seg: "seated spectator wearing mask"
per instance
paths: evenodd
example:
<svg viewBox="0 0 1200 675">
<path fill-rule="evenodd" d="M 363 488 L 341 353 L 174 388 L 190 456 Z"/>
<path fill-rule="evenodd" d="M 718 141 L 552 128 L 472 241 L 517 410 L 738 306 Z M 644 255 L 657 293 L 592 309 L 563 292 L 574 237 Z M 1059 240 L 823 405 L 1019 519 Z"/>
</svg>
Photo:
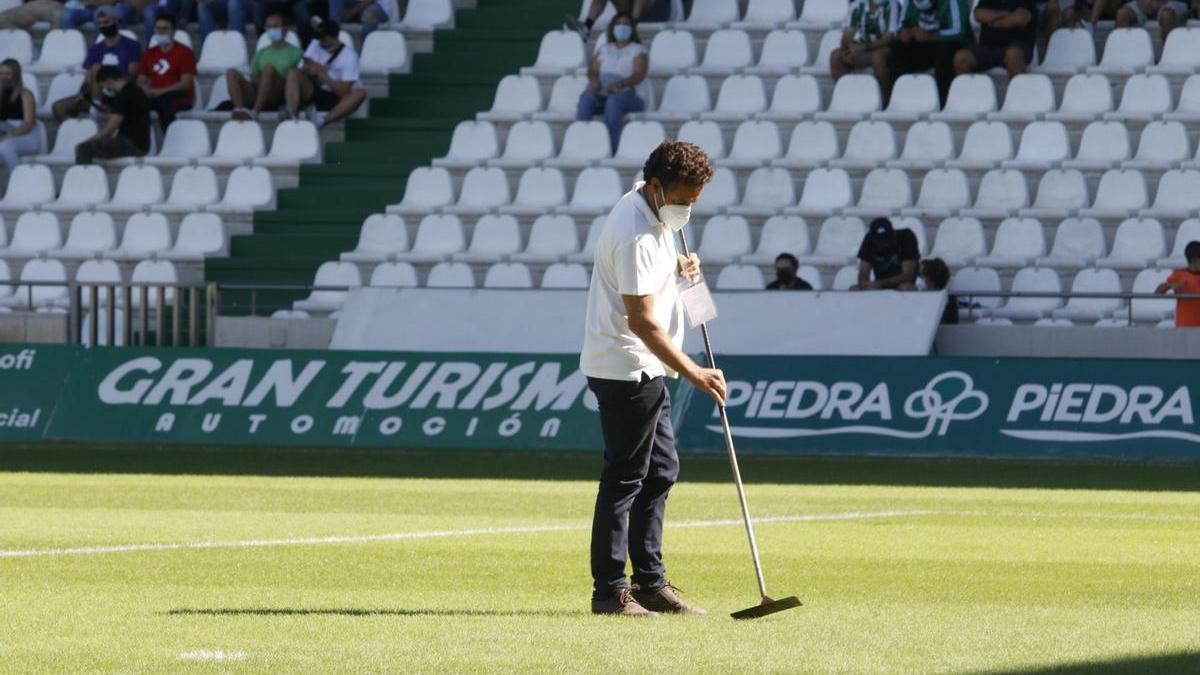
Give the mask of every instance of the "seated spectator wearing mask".
<svg viewBox="0 0 1200 675">
<path fill-rule="evenodd" d="M 608 29 L 608 42 L 599 48 L 588 70 L 588 84 L 578 103 L 576 120 L 589 121 L 601 111 L 610 136 L 611 151 L 615 154 L 623 124 L 624 114 L 644 110 L 646 106 L 644 87 L 648 64 L 647 49 L 642 45 L 632 18 L 627 14 L 618 14 L 610 23 Z"/>
<path fill-rule="evenodd" d="M 341 23 L 361 23 L 363 39 L 382 24 L 388 23 L 389 19 L 385 5 L 381 0 L 329 0 L 328 5 L 329 18 Z"/>
<path fill-rule="evenodd" d="M 894 13 L 899 11 L 893 4 L 893 0 L 855 0 L 850 6 L 847 24 L 843 30 L 840 47 L 830 54 L 831 75 L 835 81 L 846 74 L 864 68 L 871 67 L 877 79 L 884 82 L 888 79 L 887 60 L 890 52 L 889 47 L 894 40 L 894 35 L 891 30 Z"/>
<path fill-rule="evenodd" d="M 1173 271 L 1166 281 L 1159 285 L 1155 290 L 1155 294 L 1164 294 L 1169 291 L 1179 294 L 1200 294 L 1200 241 L 1190 241 L 1185 248 L 1185 257 L 1187 261 L 1187 266 Z M 1179 299 L 1176 306 L 1175 319 L 1175 327 L 1180 328 L 1200 327 L 1200 299 Z"/>
<path fill-rule="evenodd" d="M 797 258 L 789 253 L 780 253 L 775 260 L 776 279 L 766 286 L 766 290 L 802 290 L 809 291 L 813 290 L 811 284 L 798 276 L 799 263 Z"/>
<path fill-rule="evenodd" d="M 948 266 L 940 257 L 922 261 L 920 269 L 921 280 L 924 284 L 925 290 L 934 291 L 944 291 L 950 283 L 951 274 Z M 958 324 L 959 320 L 957 296 L 948 293 L 947 300 L 940 322 L 942 324 Z"/>
<path fill-rule="evenodd" d="M 299 116 L 299 108 L 311 104 L 317 109 L 312 121 L 320 128 L 350 116 L 368 97 L 359 80 L 359 62 L 357 53 L 339 40 L 340 26 L 335 21 L 321 21 L 316 27 L 314 39 L 305 51 L 302 66 L 289 72 L 286 79 L 285 95 L 288 115 L 294 118 Z"/>
<path fill-rule="evenodd" d="M 670 20 L 671 16 L 670 0 L 611 0 L 613 6 L 617 14 L 628 14 L 634 22 L 665 22 Z M 595 23 L 603 12 L 609 0 L 591 0 L 586 20 L 582 23 L 572 15 L 565 16 L 564 23 L 566 29 L 579 32 L 586 45 Z"/>
<path fill-rule="evenodd" d="M 267 109 L 276 110 L 284 103 L 286 76 L 299 66 L 303 59 L 303 54 L 299 47 L 286 42 L 286 25 L 283 15 L 274 11 L 266 17 L 266 31 L 270 44 L 255 53 L 251 63 L 251 76 L 249 80 L 236 68 L 227 69 L 226 79 L 233 111 L 232 118 L 236 120 L 248 120 L 257 119 L 257 114 Z M 247 110 L 246 105 L 252 102 L 252 108 Z"/>
<path fill-rule="evenodd" d="M 199 0 L 197 7 L 197 15 L 202 40 L 217 28 L 218 24 L 223 18 L 226 30 L 242 33 L 245 31 L 247 16 L 246 0 Z"/>
<path fill-rule="evenodd" d="M 907 229 L 896 231 L 888 218 L 876 218 L 871 223 L 858 252 L 859 265 L 858 282 L 850 290 L 890 289 L 913 290 L 919 261 L 919 248 L 915 234 Z"/>
<path fill-rule="evenodd" d="M 21 65 L 14 59 L 7 59 L 0 63 L 0 130 L 4 130 L 0 142 L 0 156 L 10 174 L 20 162 L 20 157 L 39 154 L 43 151 L 41 134 L 37 124 L 35 99 L 32 91 L 24 87 Z"/>
<path fill-rule="evenodd" d="M 151 39 L 151 47 L 143 53 L 138 72 L 138 82 L 150 100 L 153 110 L 158 114 L 160 126 L 164 132 L 174 120 L 178 112 L 192 108 L 195 97 L 194 85 L 196 73 L 196 59 L 191 49 L 173 40 L 176 27 L 175 19 L 168 15 L 160 15 L 154 23 L 154 33 Z"/>
<path fill-rule="evenodd" d="M 976 7 L 974 15 L 981 25 L 978 42 L 972 46 L 961 49 L 954 55 L 955 74 L 968 74 L 987 71 L 1002 65 L 1010 79 L 1025 72 L 1032 61 L 1037 36 L 1035 18 L 1037 12 L 1035 0 L 980 0 Z"/>
<path fill-rule="evenodd" d="M 90 47 L 83 63 L 85 82 L 78 94 L 55 101 L 52 105 L 52 111 L 56 120 L 60 122 L 69 117 L 75 117 L 87 114 L 95 104 L 98 108 L 102 100 L 99 85 L 96 81 L 96 74 L 101 66 L 115 66 L 132 79 L 136 79 L 143 50 L 138 41 L 121 34 L 118 14 L 110 5 L 97 9 L 96 23 L 101 39 Z"/>
<path fill-rule="evenodd" d="M 0 30 L 30 30 L 35 23 L 44 22 L 56 27 L 60 24 L 63 4 L 60 0 L 28 0 L 15 6 L 0 12 Z"/>
<path fill-rule="evenodd" d="M 150 122 L 151 102 L 141 87 L 135 84 L 115 66 L 102 66 L 96 76 L 111 113 L 104 127 L 94 136 L 76 145 L 76 164 L 91 164 L 95 158 L 107 159 L 131 156 L 143 156 L 150 150 Z"/>
</svg>

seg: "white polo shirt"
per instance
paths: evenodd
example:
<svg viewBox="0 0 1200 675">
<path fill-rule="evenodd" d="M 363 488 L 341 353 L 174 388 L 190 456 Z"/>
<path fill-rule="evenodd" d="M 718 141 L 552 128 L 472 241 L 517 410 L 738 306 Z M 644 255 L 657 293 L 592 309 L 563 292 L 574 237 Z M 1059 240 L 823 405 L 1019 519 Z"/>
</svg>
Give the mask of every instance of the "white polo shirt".
<svg viewBox="0 0 1200 675">
<path fill-rule="evenodd" d="M 622 295 L 653 295 L 653 315 L 677 347 L 682 347 L 684 318 L 676 284 L 678 260 L 675 234 L 659 222 L 638 190 L 644 184 L 640 182 L 619 200 L 608 216 L 596 241 L 594 263 L 587 302 L 585 334 L 580 363 L 581 372 L 586 376 L 614 380 L 637 381 L 643 375 L 676 377 L 677 373 L 665 366 L 630 329 Z"/>
</svg>

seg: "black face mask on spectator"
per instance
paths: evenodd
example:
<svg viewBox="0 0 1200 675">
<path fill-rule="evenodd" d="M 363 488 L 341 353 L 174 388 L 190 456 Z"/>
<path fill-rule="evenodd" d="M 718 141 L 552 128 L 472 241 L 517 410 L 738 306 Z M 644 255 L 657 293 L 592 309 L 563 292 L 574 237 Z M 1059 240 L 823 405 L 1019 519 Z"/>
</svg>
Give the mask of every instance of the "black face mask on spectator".
<svg viewBox="0 0 1200 675">
<path fill-rule="evenodd" d="M 796 277 L 796 270 L 788 266 L 776 267 L 776 278 L 780 284 L 789 285 L 795 281 Z"/>
<path fill-rule="evenodd" d="M 110 38 L 118 34 L 118 26 L 114 23 L 115 24 L 110 24 L 99 27 L 99 33 L 106 38 Z"/>
</svg>

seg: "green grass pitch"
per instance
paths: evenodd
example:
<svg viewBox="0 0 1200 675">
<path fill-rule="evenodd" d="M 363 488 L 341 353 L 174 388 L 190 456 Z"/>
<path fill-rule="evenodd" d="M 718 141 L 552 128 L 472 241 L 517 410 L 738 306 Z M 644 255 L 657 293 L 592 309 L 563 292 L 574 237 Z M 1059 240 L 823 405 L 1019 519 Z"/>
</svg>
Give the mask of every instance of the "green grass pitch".
<svg viewBox="0 0 1200 675">
<path fill-rule="evenodd" d="M 720 458 L 684 458 L 683 476 L 669 503 L 665 554 L 672 581 L 711 615 L 635 621 L 590 616 L 587 554 L 595 459 L 451 455 L 378 461 L 405 475 L 359 476 L 340 459 L 343 476 L 105 473 L 100 465 L 81 471 L 25 471 L 10 461 L 0 482 L 0 671 L 13 672 L 787 672 L 1200 672 L 1200 497 L 1193 468 L 1103 469 L 1088 466 L 755 460 L 744 461 L 769 588 L 775 596 L 798 594 L 806 606 L 752 622 L 733 622 L 727 614 L 756 602 L 754 579 L 734 493 Z M 192 471 L 185 461 L 158 454 L 144 468 Z"/>
</svg>

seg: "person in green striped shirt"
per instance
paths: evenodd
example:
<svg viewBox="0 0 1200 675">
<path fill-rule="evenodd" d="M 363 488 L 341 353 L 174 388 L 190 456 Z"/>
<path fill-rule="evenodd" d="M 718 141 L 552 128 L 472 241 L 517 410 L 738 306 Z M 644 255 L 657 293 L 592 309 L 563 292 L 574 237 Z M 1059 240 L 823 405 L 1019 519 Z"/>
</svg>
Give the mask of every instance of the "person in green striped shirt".
<svg viewBox="0 0 1200 675">
<path fill-rule="evenodd" d="M 892 21 L 895 11 L 895 0 L 854 0 L 850 6 L 848 21 L 842 33 L 841 45 L 831 53 L 830 60 L 831 76 L 835 81 L 845 74 L 868 66 L 872 68 L 877 79 L 884 81 L 887 77 L 887 63 L 889 47 L 893 40 Z"/>
<path fill-rule="evenodd" d="M 941 103 L 944 106 L 954 74 L 954 56 L 960 49 L 972 47 L 975 40 L 970 22 L 971 0 L 907 0 L 899 25 L 896 41 L 892 47 L 888 65 L 889 79 L 880 81 L 886 98 L 890 97 L 892 78 L 933 68 Z"/>
</svg>

